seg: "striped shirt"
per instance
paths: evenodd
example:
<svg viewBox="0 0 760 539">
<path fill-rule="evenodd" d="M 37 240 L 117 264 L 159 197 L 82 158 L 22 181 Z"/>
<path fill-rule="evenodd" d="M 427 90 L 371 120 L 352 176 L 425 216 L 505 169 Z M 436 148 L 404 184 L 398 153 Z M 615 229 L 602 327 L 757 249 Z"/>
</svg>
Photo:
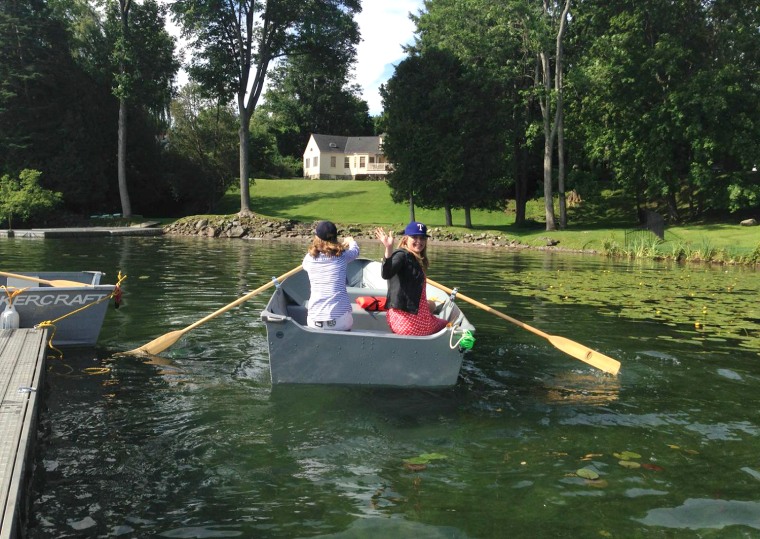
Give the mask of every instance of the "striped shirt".
<svg viewBox="0 0 760 539">
<path fill-rule="evenodd" d="M 317 321 L 334 320 L 352 310 L 351 302 L 346 289 L 346 276 L 348 263 L 356 259 L 359 255 L 359 246 L 355 241 L 351 241 L 348 248 L 339 256 L 328 256 L 321 253 L 314 257 L 307 253 L 302 264 L 309 276 L 311 291 L 310 299 L 308 303 L 309 317 Z"/>
</svg>

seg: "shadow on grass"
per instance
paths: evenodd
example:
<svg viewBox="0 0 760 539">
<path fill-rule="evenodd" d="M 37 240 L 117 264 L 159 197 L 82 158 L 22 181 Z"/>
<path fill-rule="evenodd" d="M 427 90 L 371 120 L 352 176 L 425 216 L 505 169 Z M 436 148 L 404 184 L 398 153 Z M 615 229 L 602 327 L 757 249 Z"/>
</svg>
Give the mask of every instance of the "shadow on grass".
<svg viewBox="0 0 760 539">
<path fill-rule="evenodd" d="M 255 213 L 283 219 L 292 219 L 304 221 L 315 220 L 323 217 L 298 213 L 294 208 L 298 208 L 326 198 L 337 199 L 362 195 L 367 191 L 350 191 L 352 192 L 320 193 L 280 196 L 259 196 L 251 197 L 251 208 Z M 218 203 L 215 211 L 222 214 L 230 214 L 237 213 L 240 208 L 240 194 L 227 193 Z"/>
</svg>

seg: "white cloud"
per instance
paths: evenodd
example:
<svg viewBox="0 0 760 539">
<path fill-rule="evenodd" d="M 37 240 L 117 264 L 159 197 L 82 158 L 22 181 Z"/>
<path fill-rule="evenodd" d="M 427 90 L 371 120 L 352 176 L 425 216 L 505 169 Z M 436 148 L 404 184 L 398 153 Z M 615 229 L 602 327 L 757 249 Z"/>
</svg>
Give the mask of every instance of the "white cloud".
<svg viewBox="0 0 760 539">
<path fill-rule="evenodd" d="M 423 7 L 423 0 L 371 0 L 362 3 L 362 11 L 356 18 L 361 31 L 362 41 L 357 48 L 357 63 L 355 67 L 355 81 L 363 88 L 363 99 L 368 103 L 370 115 L 378 115 L 383 111 L 379 90 L 380 85 L 386 82 L 393 75 L 394 67 L 406 56 L 401 47 L 412 42 L 415 28 L 409 17 L 410 12 L 415 14 Z"/>
</svg>

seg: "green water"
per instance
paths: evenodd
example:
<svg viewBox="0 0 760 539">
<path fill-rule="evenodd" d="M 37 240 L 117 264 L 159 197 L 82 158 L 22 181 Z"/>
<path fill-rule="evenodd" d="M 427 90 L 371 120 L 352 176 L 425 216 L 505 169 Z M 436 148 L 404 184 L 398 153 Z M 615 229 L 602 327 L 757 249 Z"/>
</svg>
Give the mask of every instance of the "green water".
<svg viewBox="0 0 760 539">
<path fill-rule="evenodd" d="M 284 538 L 311 537 L 353 538 L 652 537 L 760 537 L 760 413 L 757 396 L 760 379 L 760 272 L 743 269 L 611 261 L 598 257 L 432 247 L 431 278 L 550 334 L 563 335 L 623 362 L 619 377 L 605 375 L 555 349 L 548 341 L 464 302 L 458 302 L 477 329 L 477 341 L 454 388 L 437 391 L 328 387 L 270 387 L 264 326 L 257 316 L 268 298 L 262 295 L 190 332 L 158 358 L 140 359 L 115 355 L 190 324 L 299 264 L 306 246 L 301 243 L 154 238 L 86 240 L 0 240 L 0 270 L 101 270 L 112 283 L 119 269 L 127 275 L 122 308 L 109 310 L 97 349 L 66 350 L 63 359 L 50 359 L 40 421 L 27 535 L 31 538 L 67 537 Z M 365 241 L 363 255 L 380 257 L 379 245 Z"/>
</svg>

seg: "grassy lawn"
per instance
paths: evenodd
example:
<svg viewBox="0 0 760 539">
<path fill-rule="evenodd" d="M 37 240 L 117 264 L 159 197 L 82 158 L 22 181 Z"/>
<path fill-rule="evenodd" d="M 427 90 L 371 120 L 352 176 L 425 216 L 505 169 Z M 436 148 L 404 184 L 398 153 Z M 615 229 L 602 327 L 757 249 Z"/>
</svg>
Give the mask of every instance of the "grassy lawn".
<svg viewBox="0 0 760 539">
<path fill-rule="evenodd" d="M 655 241 L 640 236 L 636 246 L 626 245 L 626 231 L 637 227 L 633 203 L 620 193 L 607 192 L 601 200 L 586 200 L 579 206 L 568 211 L 568 229 L 561 231 L 545 232 L 543 199 L 530 200 L 526 209 L 528 226 L 517 227 L 514 222 L 514 201 L 503 211 L 472 211 L 473 230 L 464 228 L 464 212 L 458 209 L 453 212 L 454 227 L 446 228 L 443 210 L 416 209 L 415 217 L 433 229 L 437 228 L 458 234 L 494 233 L 518 239 L 523 243 L 534 246 L 546 245 L 546 237 L 560 241 L 559 246 L 571 249 L 622 250 L 643 250 L 655 248 Z M 327 218 L 339 224 L 380 225 L 400 230 L 409 220 L 408 204 L 393 204 L 388 186 L 380 181 L 292 180 L 260 180 L 251 185 L 251 209 L 262 216 L 308 222 Z M 669 255 L 679 249 L 691 252 L 723 251 L 729 255 L 747 255 L 760 248 L 760 227 L 740 227 L 737 219 L 732 222 L 667 227 L 664 242 L 656 245 L 658 253 Z M 229 191 L 217 207 L 217 214 L 232 214 L 239 211 L 239 189 Z"/>
</svg>

